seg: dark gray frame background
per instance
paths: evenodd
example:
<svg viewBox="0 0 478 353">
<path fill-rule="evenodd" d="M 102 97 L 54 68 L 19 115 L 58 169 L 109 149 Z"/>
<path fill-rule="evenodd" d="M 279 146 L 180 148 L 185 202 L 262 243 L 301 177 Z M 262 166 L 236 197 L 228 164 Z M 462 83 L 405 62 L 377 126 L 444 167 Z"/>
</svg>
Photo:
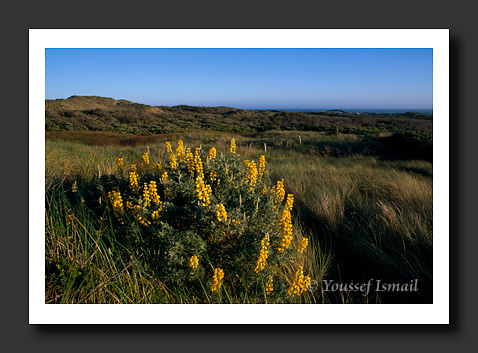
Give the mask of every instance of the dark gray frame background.
<svg viewBox="0 0 478 353">
<path fill-rule="evenodd" d="M 2 36 L 3 40 L 2 60 L 3 72 L 8 78 L 4 81 L 2 121 L 3 210 L 2 245 L 2 345 L 9 351 L 16 351 L 123 352 L 146 350 L 165 352 L 199 352 L 205 349 L 225 351 L 261 350 L 274 351 L 402 351 L 463 351 L 477 330 L 476 309 L 477 277 L 475 272 L 477 256 L 473 256 L 478 246 L 473 220 L 477 218 L 474 197 L 476 193 L 476 132 L 477 119 L 472 116 L 476 111 L 472 94 L 477 95 L 476 80 L 477 47 L 474 37 L 476 17 L 470 2 L 460 0 L 452 2 L 384 1 L 362 1 L 308 2 L 300 0 L 284 3 L 261 3 L 248 0 L 239 2 L 210 1 L 150 2 L 145 1 L 104 3 L 89 1 L 79 2 L 9 2 L 3 6 Z M 28 147 L 28 28 L 379 28 L 450 28 L 450 325 L 186 325 L 28 325 L 28 318 Z"/>
</svg>

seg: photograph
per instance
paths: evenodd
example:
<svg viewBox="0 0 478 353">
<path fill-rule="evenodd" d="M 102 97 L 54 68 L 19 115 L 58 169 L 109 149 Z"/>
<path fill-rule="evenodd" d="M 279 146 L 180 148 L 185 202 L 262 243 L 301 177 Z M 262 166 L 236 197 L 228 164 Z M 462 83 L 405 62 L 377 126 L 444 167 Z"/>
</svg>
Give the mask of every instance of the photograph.
<svg viewBox="0 0 478 353">
<path fill-rule="evenodd" d="M 387 31 L 376 29 L 357 40 L 360 31 L 337 31 L 336 46 L 332 36 L 322 43 L 311 29 L 300 39 L 286 39 L 282 30 L 233 30 L 228 43 L 220 40 L 225 33 L 215 29 L 205 42 L 191 35 L 191 31 L 165 30 L 178 36 L 164 39 L 151 29 L 150 41 L 136 39 L 134 30 L 121 46 L 114 41 L 104 45 L 112 32 L 73 30 L 73 37 L 58 30 L 30 30 L 30 82 L 30 131 L 41 143 L 36 152 L 41 160 L 30 172 L 45 173 L 38 181 L 36 218 L 43 230 L 30 227 L 30 303 L 34 312 L 100 311 L 106 306 L 57 304 L 148 304 L 129 306 L 108 306 L 103 310 L 147 313 L 149 309 L 171 315 L 193 309 L 203 314 L 212 306 L 218 311 L 275 312 L 324 312 L 326 316 L 349 309 L 379 317 L 378 307 L 403 314 L 387 315 L 386 322 L 400 322 L 413 312 L 437 310 L 440 320 L 447 321 L 448 245 L 447 213 L 448 123 L 448 30 L 388 30 L 403 35 L 387 41 Z M 256 304 L 249 305 L 203 305 L 199 304 Z M 275 321 L 273 313 L 264 321 Z M 346 304 L 350 305 L 308 305 L 304 304 Z"/>
</svg>

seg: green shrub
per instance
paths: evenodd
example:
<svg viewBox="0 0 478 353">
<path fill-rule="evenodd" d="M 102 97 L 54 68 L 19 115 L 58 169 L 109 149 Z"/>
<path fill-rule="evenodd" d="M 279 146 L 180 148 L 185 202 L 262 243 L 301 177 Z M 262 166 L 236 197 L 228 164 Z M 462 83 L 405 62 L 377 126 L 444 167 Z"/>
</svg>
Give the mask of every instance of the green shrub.
<svg viewBox="0 0 478 353">
<path fill-rule="evenodd" d="M 214 147 L 207 153 L 200 148 L 184 149 L 182 141 L 178 141 L 178 147 L 173 151 L 172 146 L 167 142 L 169 158 L 165 161 L 150 161 L 147 152 L 143 156 L 143 160 L 130 160 L 119 158 L 116 172 L 100 176 L 96 185 L 78 183 L 75 198 L 82 197 L 82 206 L 92 210 L 106 222 L 111 222 L 114 241 L 129 251 L 122 252 L 125 264 L 132 253 L 148 266 L 148 271 L 169 288 L 184 288 L 190 296 L 202 302 L 223 302 L 224 296 L 254 302 L 290 302 L 302 294 L 310 282 L 310 277 L 304 274 L 291 281 L 291 273 L 300 270 L 297 264 L 299 239 L 293 242 L 291 212 L 294 196 L 285 194 L 282 180 L 275 185 L 270 182 L 263 155 L 259 161 L 244 161 L 235 153 L 216 154 Z M 274 291 L 267 291 L 266 283 L 273 283 Z M 194 259 L 198 259 L 198 265 L 194 266 Z M 294 292 L 287 291 L 293 286 Z"/>
</svg>

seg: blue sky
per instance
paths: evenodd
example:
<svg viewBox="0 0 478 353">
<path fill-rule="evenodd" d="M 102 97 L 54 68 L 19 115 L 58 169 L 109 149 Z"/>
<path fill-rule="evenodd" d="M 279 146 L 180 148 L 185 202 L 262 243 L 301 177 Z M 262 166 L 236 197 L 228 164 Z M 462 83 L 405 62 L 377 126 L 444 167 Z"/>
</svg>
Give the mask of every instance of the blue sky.
<svg viewBox="0 0 478 353">
<path fill-rule="evenodd" d="M 432 49 L 46 49 L 45 81 L 46 99 L 68 98 L 73 95 L 92 95 L 122 99 L 145 104 L 173 106 L 182 104 L 202 106 L 226 106 L 249 109 L 307 108 L 360 109 L 431 109 L 433 90 L 433 58 Z"/>
</svg>

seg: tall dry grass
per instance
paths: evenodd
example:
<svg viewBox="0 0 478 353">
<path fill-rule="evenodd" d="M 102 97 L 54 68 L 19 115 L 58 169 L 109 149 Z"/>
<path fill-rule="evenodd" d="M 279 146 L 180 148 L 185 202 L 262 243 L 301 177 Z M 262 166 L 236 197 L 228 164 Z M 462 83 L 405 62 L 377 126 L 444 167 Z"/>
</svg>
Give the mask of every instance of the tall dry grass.
<svg viewBox="0 0 478 353">
<path fill-rule="evenodd" d="M 363 139 L 352 135 L 331 136 L 313 132 L 266 132 L 268 133 L 235 135 L 238 152 L 245 158 L 258 160 L 260 154 L 264 154 L 273 180 L 285 179 L 286 190 L 294 195 L 295 225 L 311 240 L 308 252 L 301 260 L 303 265 L 319 283 L 324 278 L 331 278 L 341 282 L 364 281 L 372 278 L 394 283 L 398 282 L 405 283 L 417 278 L 420 289 L 418 293 L 382 293 L 365 298 L 348 293 L 325 293 L 320 289 L 314 293 L 308 293 L 307 302 L 398 302 L 429 303 L 432 299 L 433 197 L 433 170 L 431 162 L 416 160 L 386 160 L 366 154 L 353 154 L 336 158 L 325 158 L 311 152 L 320 142 L 328 145 L 336 143 L 345 150 L 353 144 L 362 143 Z M 46 180 L 47 192 L 56 182 L 75 177 L 90 178 L 94 175 L 108 173 L 114 168 L 117 157 L 123 155 L 139 159 L 148 146 L 153 158 L 164 159 L 166 150 L 163 142 L 182 138 L 186 146 L 199 145 L 205 148 L 215 145 L 219 153 L 227 153 L 230 140 L 230 134 L 192 131 L 183 133 L 136 138 L 132 146 L 125 146 L 117 139 L 108 146 L 86 145 L 67 141 L 47 139 L 46 148 Z"/>
<path fill-rule="evenodd" d="M 297 156 L 295 159 L 279 158 L 270 161 L 275 166 L 274 179 L 285 178 L 287 190 L 296 196 L 297 216 L 302 225 L 313 233 L 321 242 L 332 242 L 337 263 L 335 278 L 345 282 L 350 281 L 360 282 L 372 278 L 390 282 L 408 283 L 418 278 L 421 290 L 417 293 L 381 293 L 381 300 L 397 302 L 406 301 L 430 302 L 432 297 L 432 280 L 433 210 L 432 179 L 428 177 L 409 171 L 417 168 L 432 169 L 431 163 L 416 161 L 403 162 L 381 161 L 373 157 L 363 157 L 324 159 Z"/>
</svg>

